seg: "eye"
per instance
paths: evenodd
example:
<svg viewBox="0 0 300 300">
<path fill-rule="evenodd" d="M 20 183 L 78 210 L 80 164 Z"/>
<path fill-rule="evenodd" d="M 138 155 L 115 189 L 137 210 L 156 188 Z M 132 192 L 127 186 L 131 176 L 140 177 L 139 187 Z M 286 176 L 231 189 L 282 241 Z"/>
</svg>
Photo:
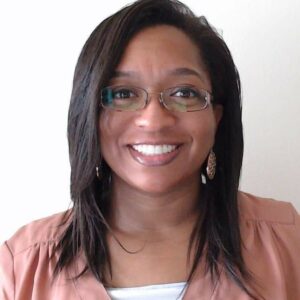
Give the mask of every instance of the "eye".
<svg viewBox="0 0 300 300">
<path fill-rule="evenodd" d="M 207 92 L 204 90 L 198 89 L 192 86 L 178 86 L 173 88 L 166 90 L 164 94 L 164 103 L 167 108 L 174 111 L 183 111 L 181 112 L 201 110 L 207 106 Z"/>
<path fill-rule="evenodd" d="M 114 100 L 115 99 L 127 99 L 137 97 L 137 94 L 132 89 L 128 88 L 114 88 L 112 92 Z"/>
<path fill-rule="evenodd" d="M 178 87 L 174 89 L 171 95 L 172 97 L 189 98 L 194 98 L 199 96 L 198 92 L 194 89 L 189 87 Z"/>
<path fill-rule="evenodd" d="M 102 89 L 101 96 L 101 103 L 104 108 L 109 108 L 121 111 L 132 111 L 137 110 L 142 108 L 146 105 L 147 95 L 146 91 L 140 88 L 128 86 L 113 86 L 107 87 Z"/>
</svg>

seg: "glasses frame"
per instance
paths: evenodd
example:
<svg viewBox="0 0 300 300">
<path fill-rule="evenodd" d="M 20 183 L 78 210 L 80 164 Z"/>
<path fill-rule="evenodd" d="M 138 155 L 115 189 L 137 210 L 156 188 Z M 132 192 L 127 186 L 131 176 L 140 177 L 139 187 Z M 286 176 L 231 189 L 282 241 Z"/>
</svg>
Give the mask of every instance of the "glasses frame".
<svg viewBox="0 0 300 300">
<path fill-rule="evenodd" d="M 105 109 L 109 109 L 117 111 L 127 112 L 134 111 L 138 111 L 143 109 L 147 106 L 150 101 L 151 97 L 151 95 L 158 95 L 160 104 L 169 111 L 178 112 L 187 112 L 200 111 L 204 110 L 213 103 L 213 98 L 212 93 L 204 89 L 200 89 L 195 87 L 193 88 L 196 88 L 198 92 L 204 92 L 205 96 L 204 100 L 205 98 L 206 103 L 203 108 L 199 109 L 193 110 L 182 111 L 170 108 L 165 102 L 164 99 L 164 94 L 168 91 L 178 88 L 182 87 L 182 88 L 186 87 L 191 87 L 193 86 L 184 85 L 180 85 L 169 88 L 166 89 L 160 92 L 152 93 L 149 92 L 145 89 L 140 87 L 127 85 L 110 85 L 112 86 L 107 86 L 101 89 L 101 93 L 100 102 L 101 106 Z M 117 109 L 110 106 L 107 106 L 103 104 L 103 93 L 106 89 L 110 89 L 108 88 L 132 88 L 137 89 L 143 91 L 145 98 L 143 98 L 144 105 L 141 107 L 137 109 L 128 110 L 124 109 Z"/>
</svg>

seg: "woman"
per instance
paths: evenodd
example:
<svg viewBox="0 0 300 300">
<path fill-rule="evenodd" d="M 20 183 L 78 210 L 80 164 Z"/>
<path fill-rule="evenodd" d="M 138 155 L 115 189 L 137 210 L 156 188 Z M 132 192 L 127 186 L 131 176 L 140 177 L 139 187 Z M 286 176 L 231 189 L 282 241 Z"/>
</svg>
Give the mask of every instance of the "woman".
<svg viewBox="0 0 300 300">
<path fill-rule="evenodd" d="M 288 300 L 300 298 L 300 271 L 298 257 L 300 251 L 299 216 L 290 204 L 259 198 L 238 191 L 238 187 L 243 151 L 239 76 L 227 46 L 204 18 L 197 18 L 186 6 L 174 0 L 140 0 L 126 7 L 105 20 L 96 28 L 84 46 L 76 67 L 69 113 L 68 132 L 71 168 L 71 194 L 74 205 L 70 211 L 31 223 L 18 231 L 1 249 L 1 299 L 239 299 L 257 299 Z"/>
</svg>

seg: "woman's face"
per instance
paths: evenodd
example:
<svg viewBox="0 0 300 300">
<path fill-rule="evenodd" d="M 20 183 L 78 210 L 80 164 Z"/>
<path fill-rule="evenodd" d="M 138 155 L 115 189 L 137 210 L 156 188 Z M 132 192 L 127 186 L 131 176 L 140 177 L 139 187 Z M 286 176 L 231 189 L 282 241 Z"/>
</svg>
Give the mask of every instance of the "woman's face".
<svg viewBox="0 0 300 300">
<path fill-rule="evenodd" d="M 189 85 L 211 92 L 211 84 L 209 76 L 199 54 L 199 50 L 185 33 L 174 27 L 165 25 L 148 28 L 137 34 L 129 43 L 116 70 L 116 76 L 110 80 L 109 85 L 120 85 L 140 87 L 145 89 L 150 95 L 150 101 L 144 109 L 136 111 L 117 111 L 106 109 L 101 112 L 99 121 L 101 149 L 103 157 L 112 170 L 114 181 L 143 192 L 157 194 L 166 193 L 182 186 L 198 183 L 200 169 L 214 143 L 215 131 L 222 112 L 220 105 L 214 108 L 210 106 L 201 111 L 187 112 L 179 112 L 169 111 L 160 104 L 158 94 L 165 89 L 182 85 Z"/>
</svg>

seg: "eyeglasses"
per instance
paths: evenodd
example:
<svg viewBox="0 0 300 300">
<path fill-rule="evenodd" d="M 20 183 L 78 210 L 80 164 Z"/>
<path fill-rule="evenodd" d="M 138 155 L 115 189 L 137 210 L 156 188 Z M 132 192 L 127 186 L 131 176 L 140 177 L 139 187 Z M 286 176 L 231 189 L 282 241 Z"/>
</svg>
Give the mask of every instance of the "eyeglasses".
<svg viewBox="0 0 300 300">
<path fill-rule="evenodd" d="M 203 110 L 211 104 L 213 96 L 208 91 L 191 86 L 186 85 L 184 86 L 178 86 L 167 89 L 159 93 L 159 101 L 167 110 L 178 112 L 187 112 Z M 105 108 L 120 111 L 133 111 L 140 110 L 146 107 L 150 100 L 149 93 L 143 88 L 128 86 L 111 86 L 101 89 L 101 105 Z"/>
</svg>

